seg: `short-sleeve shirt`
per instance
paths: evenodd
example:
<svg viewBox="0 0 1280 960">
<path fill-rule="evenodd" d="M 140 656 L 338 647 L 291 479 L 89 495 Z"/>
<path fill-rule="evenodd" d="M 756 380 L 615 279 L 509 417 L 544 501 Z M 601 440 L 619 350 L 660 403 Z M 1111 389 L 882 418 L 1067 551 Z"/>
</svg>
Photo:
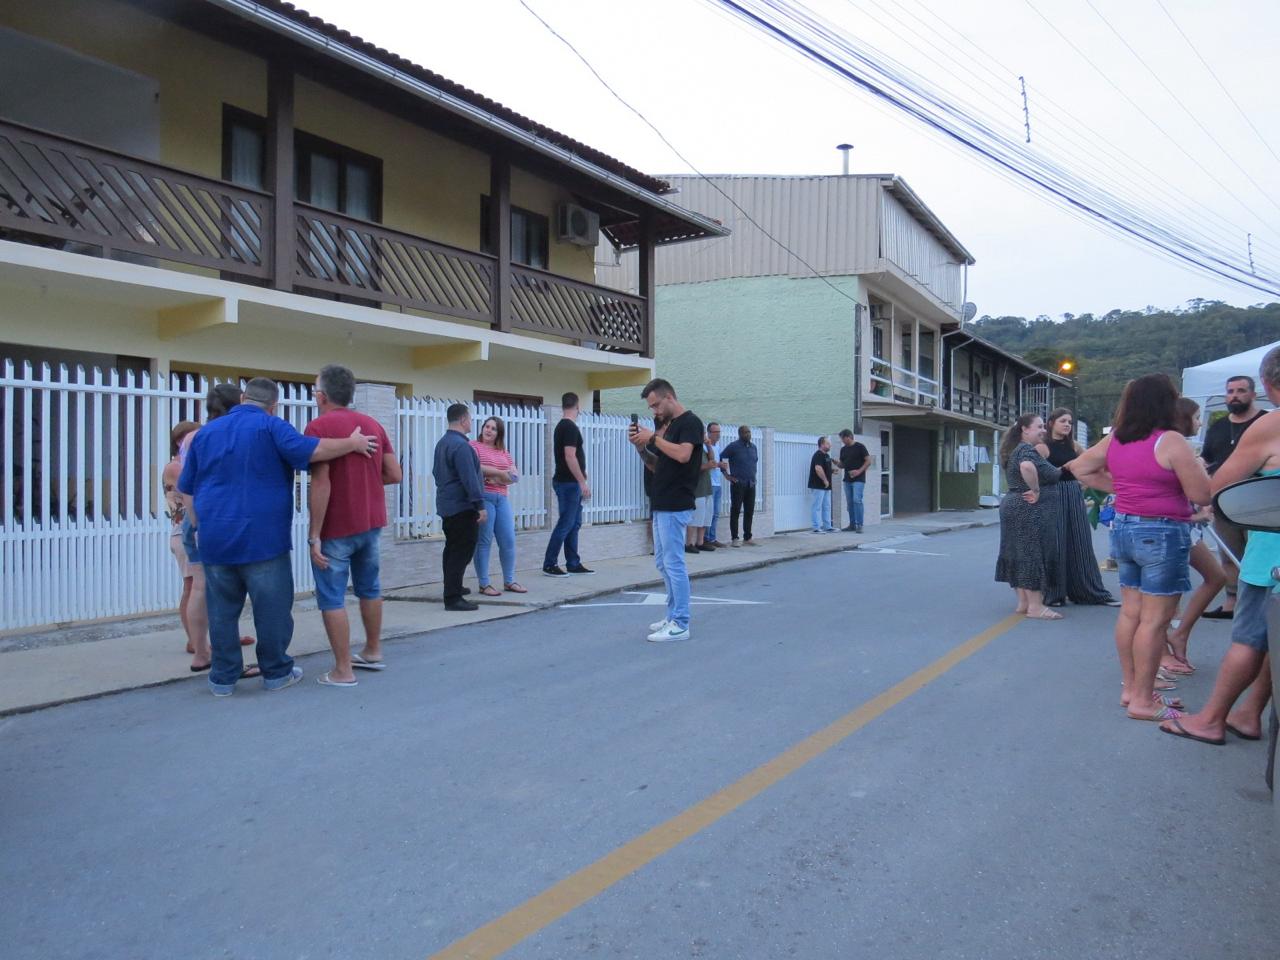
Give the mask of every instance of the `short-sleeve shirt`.
<svg viewBox="0 0 1280 960">
<path fill-rule="evenodd" d="M 722 476 L 720 468 L 718 466 L 709 471 L 713 488 L 719 488 L 722 483 Z M 720 452 L 713 446 L 709 446 L 709 458 L 718 462 L 721 458 Z"/>
<path fill-rule="evenodd" d="M 553 436 L 555 468 L 552 482 L 561 483 L 578 482 L 570 471 L 565 458 L 565 447 L 576 447 L 576 458 L 582 475 L 586 477 L 586 459 L 582 435 L 575 421 L 565 417 L 556 425 Z"/>
<path fill-rule="evenodd" d="M 692 455 L 687 463 L 681 463 L 667 456 L 652 443 L 649 448 L 657 457 L 652 484 L 651 505 L 653 510 L 673 512 L 695 509 L 695 495 L 702 459 L 701 453 L 705 435 L 702 422 L 692 411 L 686 411 L 671 421 L 665 432 L 663 439 L 672 444 L 690 443 L 693 447 Z"/>
<path fill-rule="evenodd" d="M 202 561 L 210 565 L 240 565 L 270 560 L 290 551 L 295 498 L 294 471 L 306 469 L 320 439 L 303 436 L 288 423 L 253 404 L 242 403 L 200 429 L 192 442 L 178 484 L 180 492 L 193 496 Z"/>
<path fill-rule="evenodd" d="M 856 440 L 851 444 L 841 447 L 839 454 L 841 468 L 846 471 L 845 480 L 852 482 L 865 482 L 866 478 L 865 472 L 855 478 L 849 476 L 849 471 L 860 469 L 867 461 L 869 457 L 869 451 L 861 442 Z"/>
<path fill-rule="evenodd" d="M 831 472 L 831 459 L 829 454 L 819 449 L 814 454 L 809 465 L 808 489 L 828 489 Z M 828 477 L 828 483 L 824 484 L 815 471 L 817 467 L 821 467 Z"/>
<path fill-rule="evenodd" d="M 514 461 L 509 451 L 497 449 L 477 440 L 471 440 L 470 444 L 476 453 L 482 468 L 487 467 L 509 472 L 514 468 Z M 507 496 L 509 484 L 500 483 L 486 475 L 484 479 L 484 491 Z"/>
<path fill-rule="evenodd" d="M 385 491 L 382 479 L 382 455 L 394 453 L 390 439 L 380 423 L 367 415 L 347 408 L 328 411 L 310 422 L 304 432 L 309 437 L 346 439 L 357 426 L 366 435 L 377 436 L 378 452 L 368 457 L 352 452 L 328 462 L 331 492 L 320 534 L 322 541 L 352 536 L 387 526 Z"/>
<path fill-rule="evenodd" d="M 699 472 L 695 489 L 695 498 L 711 497 L 713 489 L 711 477 L 711 471 L 700 469 L 710 458 L 705 444 L 701 444 L 694 450 L 694 456 L 699 460 Z"/>
<path fill-rule="evenodd" d="M 1242 423 L 1233 423 L 1228 416 L 1218 419 L 1207 429 L 1201 455 L 1206 463 L 1209 473 L 1213 473 L 1228 459 L 1246 430 L 1262 417 L 1266 415 L 1266 411 L 1260 411 L 1256 416 Z"/>
<path fill-rule="evenodd" d="M 724 449 L 721 455 L 724 460 L 728 462 L 730 475 L 733 479 L 740 483 L 754 484 L 756 482 L 758 465 L 758 448 L 751 442 L 745 442 L 740 439 L 729 443 Z"/>
</svg>

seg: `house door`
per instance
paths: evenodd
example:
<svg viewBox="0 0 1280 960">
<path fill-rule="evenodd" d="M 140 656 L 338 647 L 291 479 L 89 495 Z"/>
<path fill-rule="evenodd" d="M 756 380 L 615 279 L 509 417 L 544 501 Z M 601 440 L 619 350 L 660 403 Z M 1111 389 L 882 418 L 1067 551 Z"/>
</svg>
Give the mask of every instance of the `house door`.
<svg viewBox="0 0 1280 960">
<path fill-rule="evenodd" d="M 931 512 L 934 508 L 934 485 L 937 471 L 936 458 L 936 435 L 934 431 L 897 425 L 894 429 L 894 447 L 892 455 L 894 476 L 893 481 L 894 505 L 895 514 Z"/>
<path fill-rule="evenodd" d="M 883 428 L 880 432 L 881 452 L 879 460 L 880 470 L 880 502 L 882 518 L 891 517 L 893 512 L 893 463 L 892 430 Z"/>
</svg>

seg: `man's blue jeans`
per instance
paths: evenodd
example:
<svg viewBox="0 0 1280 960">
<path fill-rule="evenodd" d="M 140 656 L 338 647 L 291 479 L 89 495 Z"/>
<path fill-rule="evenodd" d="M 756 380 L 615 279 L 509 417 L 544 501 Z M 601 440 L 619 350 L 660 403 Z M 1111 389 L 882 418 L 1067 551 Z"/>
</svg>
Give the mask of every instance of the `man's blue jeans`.
<svg viewBox="0 0 1280 960">
<path fill-rule="evenodd" d="M 485 490 L 483 497 L 486 511 L 486 521 L 479 529 L 474 561 L 478 584 L 481 588 L 490 585 L 490 553 L 494 538 L 498 542 L 504 585 L 515 582 L 516 557 L 515 552 L 516 539 L 513 510 L 508 495 Z"/>
<path fill-rule="evenodd" d="M 289 678 L 294 662 L 287 652 L 292 638 L 294 587 L 290 552 L 286 552 L 270 560 L 240 565 L 205 564 L 206 591 L 212 658 L 209 684 L 214 689 L 230 690 L 241 677 L 244 667 L 240 641 L 239 619 L 247 596 L 251 602 L 257 637 L 256 654 L 265 687 L 278 686 Z"/>
<path fill-rule="evenodd" d="M 848 517 L 850 523 L 857 527 L 862 527 L 864 518 L 864 503 L 865 481 L 851 482 L 845 481 L 844 486 Z"/>
<path fill-rule="evenodd" d="M 663 577 L 667 588 L 667 620 L 675 624 L 681 629 L 687 629 L 690 621 L 690 584 L 685 559 L 685 543 L 686 531 L 694 510 L 678 511 L 654 511 L 652 515 L 653 535 L 656 567 Z"/>
<path fill-rule="evenodd" d="M 570 567 L 581 566 L 581 561 L 578 552 L 578 534 L 582 521 L 582 507 L 581 488 L 575 480 L 570 482 L 553 482 L 553 488 L 557 499 L 559 516 L 550 536 L 544 559 L 544 569 L 558 564 L 561 547 L 563 546 L 566 564 Z"/>
<path fill-rule="evenodd" d="M 723 489 L 723 483 L 713 487 L 712 513 L 710 526 L 706 530 L 705 541 L 711 543 L 718 543 L 715 534 L 716 527 L 721 509 Z"/>
<path fill-rule="evenodd" d="M 811 523 L 813 531 L 817 532 L 821 530 L 832 530 L 830 488 L 814 489 L 810 487 Z"/>
</svg>

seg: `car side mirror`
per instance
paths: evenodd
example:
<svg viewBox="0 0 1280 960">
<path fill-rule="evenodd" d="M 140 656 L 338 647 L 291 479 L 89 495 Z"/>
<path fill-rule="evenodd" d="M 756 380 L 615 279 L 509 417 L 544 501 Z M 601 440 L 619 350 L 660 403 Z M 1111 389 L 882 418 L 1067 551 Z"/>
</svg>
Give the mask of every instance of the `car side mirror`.
<svg viewBox="0 0 1280 960">
<path fill-rule="evenodd" d="M 1229 522 L 1248 530 L 1273 533 L 1280 532 L 1280 474 L 1249 478 L 1224 488 L 1214 498 L 1213 504 L 1216 514 Z"/>
</svg>

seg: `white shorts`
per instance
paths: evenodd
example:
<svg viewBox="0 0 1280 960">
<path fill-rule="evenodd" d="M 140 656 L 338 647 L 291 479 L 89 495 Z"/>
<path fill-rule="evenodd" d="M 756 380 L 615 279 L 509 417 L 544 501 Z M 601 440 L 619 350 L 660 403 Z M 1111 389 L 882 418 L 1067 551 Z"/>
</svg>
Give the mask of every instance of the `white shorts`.
<svg viewBox="0 0 1280 960">
<path fill-rule="evenodd" d="M 711 521 L 713 496 L 695 498 L 695 504 L 693 516 L 690 521 L 689 525 L 695 527 L 708 527 Z"/>
</svg>

